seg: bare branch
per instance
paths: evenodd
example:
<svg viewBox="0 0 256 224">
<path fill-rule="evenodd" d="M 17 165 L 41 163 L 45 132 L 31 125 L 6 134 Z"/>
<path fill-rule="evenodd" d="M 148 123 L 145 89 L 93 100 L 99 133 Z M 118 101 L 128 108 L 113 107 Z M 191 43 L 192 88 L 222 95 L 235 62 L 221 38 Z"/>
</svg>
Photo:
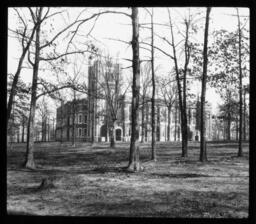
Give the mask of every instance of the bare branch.
<svg viewBox="0 0 256 224">
<path fill-rule="evenodd" d="M 91 33 L 93 30 L 100 15 L 99 15 L 95 18 L 94 23 L 90 30 L 87 34 L 87 36 L 91 35 Z"/>
<path fill-rule="evenodd" d="M 140 48 L 148 51 L 151 52 L 151 49 L 150 49 L 140 46 Z"/>
<path fill-rule="evenodd" d="M 131 42 L 126 41 L 118 39 L 112 38 L 103 38 L 105 39 L 117 41 L 131 45 Z"/>
<path fill-rule="evenodd" d="M 124 67 L 120 68 L 123 70 L 124 69 L 132 68 L 132 66 L 126 66 L 128 67 Z"/>
<path fill-rule="evenodd" d="M 47 20 L 49 18 L 62 13 L 66 11 L 67 10 L 63 10 L 58 12 L 53 13 L 50 15 L 45 17 L 44 20 Z"/>
<path fill-rule="evenodd" d="M 155 34 L 156 36 L 163 40 L 168 44 L 171 46 L 173 46 L 171 42 L 166 39 L 166 38 L 161 36 L 157 34 Z"/>
<path fill-rule="evenodd" d="M 152 12 L 151 12 L 146 8 L 144 6 L 144 8 L 151 17 L 152 17 Z"/>
<path fill-rule="evenodd" d="M 40 47 L 40 49 L 42 49 L 50 45 L 51 44 L 63 33 L 74 25 L 78 23 L 79 23 L 72 35 L 71 40 L 73 39 L 79 28 L 82 25 L 86 22 L 94 18 L 95 17 L 99 17 L 97 16 L 109 13 L 113 13 L 125 15 L 130 17 L 130 15 L 126 13 L 113 11 L 104 11 L 102 12 L 96 13 L 85 19 L 81 19 L 79 20 L 77 19 L 69 25 L 60 31 L 48 42 Z"/>
<path fill-rule="evenodd" d="M 154 23 L 154 25 L 163 26 L 169 28 L 169 25 L 168 24 Z M 151 23 L 140 23 L 140 27 L 142 24 L 142 26 L 147 25 L 151 25 Z"/>
<path fill-rule="evenodd" d="M 164 54 L 172 59 L 174 59 L 174 57 L 163 50 L 156 46 L 153 46 L 153 47 Z M 151 44 L 144 42 L 140 42 L 141 44 L 145 44 L 146 45 L 151 46 Z"/>
<path fill-rule="evenodd" d="M 36 23 L 35 15 L 32 9 L 30 8 L 32 7 L 28 7 L 29 10 L 33 21 L 34 23 L 35 25 Z"/>
<path fill-rule="evenodd" d="M 126 60 L 132 62 L 132 60 L 131 59 L 123 58 L 121 59 Z"/>
<path fill-rule="evenodd" d="M 27 25 L 22 17 L 19 12 L 15 7 L 14 9 L 16 12 L 19 18 L 22 22 L 25 28 Z"/>
<path fill-rule="evenodd" d="M 41 21 L 44 21 L 49 13 L 50 9 L 50 7 L 47 7 L 47 10 L 44 16 Z"/>
<path fill-rule="evenodd" d="M 31 59 L 30 55 L 31 53 L 29 49 L 28 51 L 28 55 L 27 58 L 28 56 L 28 61 L 32 66 L 33 68 L 34 66 L 34 64 Z"/>
<path fill-rule="evenodd" d="M 85 51 L 76 51 L 64 53 L 53 57 L 46 58 L 40 57 L 39 59 L 44 61 L 55 60 L 56 60 L 62 57 L 73 54 L 81 54 L 88 53 L 95 54 L 97 53 L 87 50 L 83 50 Z"/>
<path fill-rule="evenodd" d="M 50 90 L 44 85 L 44 86 L 46 89 L 46 91 L 42 93 L 37 95 L 36 97 L 37 99 L 41 97 L 42 96 L 47 95 L 45 94 L 50 94 L 58 91 L 62 89 L 69 88 L 73 88 L 73 86 L 71 85 L 62 86 L 57 88 L 57 87 L 51 90 Z M 43 85 L 44 84 L 40 83 L 41 84 Z"/>
</svg>

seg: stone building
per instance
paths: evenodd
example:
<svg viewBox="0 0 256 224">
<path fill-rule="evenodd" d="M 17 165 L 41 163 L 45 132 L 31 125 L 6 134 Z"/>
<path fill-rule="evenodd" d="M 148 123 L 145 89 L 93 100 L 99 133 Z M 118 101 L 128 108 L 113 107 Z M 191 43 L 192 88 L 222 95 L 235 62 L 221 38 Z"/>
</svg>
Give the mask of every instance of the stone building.
<svg viewBox="0 0 256 224">
<path fill-rule="evenodd" d="M 57 111 L 56 140 L 59 141 L 71 141 L 73 136 L 73 114 L 75 123 L 74 129 L 75 141 L 93 142 L 100 142 L 109 141 L 109 134 L 110 114 L 109 106 L 103 92 L 101 91 L 104 86 L 104 80 L 101 74 L 108 71 L 110 82 L 110 84 L 116 80 L 110 80 L 114 73 L 121 73 L 119 64 L 113 64 L 109 66 L 107 71 L 99 61 L 95 61 L 89 68 L 88 83 L 88 97 L 74 102 L 68 102 L 59 107 Z M 130 141 L 131 133 L 131 97 L 124 95 L 118 95 L 118 102 L 117 119 L 114 131 L 114 135 L 115 141 Z M 155 107 L 156 115 L 156 141 L 168 141 L 168 110 L 162 99 L 156 99 Z M 188 124 L 188 134 L 189 140 L 200 140 L 199 123 L 199 112 L 198 103 L 187 104 Z M 145 141 L 151 141 L 151 102 L 149 97 L 146 101 L 144 116 L 144 122 L 142 122 L 142 112 L 140 107 L 139 117 L 140 133 L 139 140 L 142 140 L 142 135 Z M 180 114 L 177 106 L 174 106 L 170 112 L 170 133 L 169 141 L 181 141 Z M 212 139 L 211 133 L 212 123 L 211 106 L 207 103 L 206 110 L 206 137 L 208 140 Z M 114 92 L 116 90 L 112 88 Z"/>
<path fill-rule="evenodd" d="M 76 141 L 89 141 L 88 132 L 88 100 L 86 99 L 80 99 L 82 100 L 78 100 L 71 102 L 66 102 L 68 103 L 62 105 L 58 108 L 57 109 L 57 113 L 56 134 L 56 140 L 59 141 L 72 141 L 73 135 L 73 119 L 74 121 L 74 136 Z M 73 105 L 74 102 L 74 107 Z"/>
</svg>

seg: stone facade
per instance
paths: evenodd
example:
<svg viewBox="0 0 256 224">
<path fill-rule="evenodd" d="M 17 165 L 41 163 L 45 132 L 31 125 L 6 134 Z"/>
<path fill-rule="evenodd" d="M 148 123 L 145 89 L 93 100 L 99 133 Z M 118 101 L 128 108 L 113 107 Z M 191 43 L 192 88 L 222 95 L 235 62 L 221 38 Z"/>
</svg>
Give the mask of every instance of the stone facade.
<svg viewBox="0 0 256 224">
<path fill-rule="evenodd" d="M 109 141 L 109 106 L 103 95 L 99 95 L 99 87 L 100 79 L 102 79 L 101 73 L 104 72 L 101 65 L 97 60 L 89 67 L 88 84 L 88 98 L 77 100 L 73 106 L 73 102 L 68 102 L 57 109 L 56 140 L 72 141 L 73 131 L 72 118 L 75 113 L 75 141 L 91 141 L 100 142 Z M 181 141 L 180 115 L 177 106 L 173 106 L 170 112 L 170 128 L 169 139 L 168 136 L 168 110 L 163 100 L 157 99 L 155 104 L 156 118 L 156 140 L 159 141 Z M 116 141 L 130 141 L 131 133 L 131 101 L 130 97 L 121 95 L 119 98 L 119 103 L 120 105 L 117 114 L 117 119 L 114 132 L 114 137 Z M 188 136 L 189 140 L 200 140 L 199 123 L 198 110 L 199 112 L 198 104 L 187 104 L 188 124 Z M 142 111 L 140 107 L 139 118 L 140 131 L 139 140 L 142 141 L 142 126 L 144 123 L 144 141 L 151 141 L 151 102 L 149 97 L 144 108 L 144 122 L 142 122 Z M 211 140 L 212 118 L 210 105 L 206 105 L 206 136 L 207 140 Z M 120 72 L 119 65 L 114 64 L 111 72 Z M 100 81 L 104 84 L 104 79 Z M 75 106 L 74 111 L 71 109 Z"/>
</svg>

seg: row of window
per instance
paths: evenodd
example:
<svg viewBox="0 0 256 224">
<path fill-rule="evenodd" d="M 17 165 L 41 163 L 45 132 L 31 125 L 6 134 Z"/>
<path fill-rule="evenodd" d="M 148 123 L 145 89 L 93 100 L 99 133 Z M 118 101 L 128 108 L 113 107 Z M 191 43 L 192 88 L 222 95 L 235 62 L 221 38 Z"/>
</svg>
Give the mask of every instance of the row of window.
<svg viewBox="0 0 256 224">
<path fill-rule="evenodd" d="M 87 124 L 87 115 L 84 115 L 84 120 L 83 117 L 80 113 L 78 116 L 78 125 L 79 124 L 83 124 L 81 123 Z M 69 124 L 71 125 L 73 122 L 73 118 L 71 115 L 69 118 Z M 77 119 L 75 119 L 75 123 L 77 120 Z"/>
<path fill-rule="evenodd" d="M 194 124 L 196 123 L 196 113 L 194 110 L 192 113 L 192 117 L 191 115 L 190 119 L 188 114 L 188 120 L 189 124 L 191 121 L 193 125 Z M 175 122 L 176 116 L 178 116 L 180 115 L 178 114 L 176 115 L 175 112 L 171 112 L 171 123 L 174 124 Z M 129 115 L 129 119 L 131 120 L 131 106 L 129 106 L 128 115 L 126 112 L 125 115 L 125 120 L 127 120 Z M 163 113 L 162 111 L 161 121 L 164 121 L 164 116 L 167 120 L 167 108 Z M 151 114 L 149 110 L 147 114 L 145 111 L 145 120 L 147 115 L 148 116 L 148 120 L 151 120 Z M 139 119 L 141 119 L 141 113 L 139 113 Z M 177 117 L 177 122 L 180 123 L 179 120 L 179 118 Z M 158 113 L 157 112 L 156 110 L 156 117 Z M 157 120 L 157 117 L 156 118 Z"/>
<path fill-rule="evenodd" d="M 78 128 L 78 131 L 77 136 L 79 137 L 83 137 L 87 136 L 87 129 L 85 128 Z"/>
</svg>

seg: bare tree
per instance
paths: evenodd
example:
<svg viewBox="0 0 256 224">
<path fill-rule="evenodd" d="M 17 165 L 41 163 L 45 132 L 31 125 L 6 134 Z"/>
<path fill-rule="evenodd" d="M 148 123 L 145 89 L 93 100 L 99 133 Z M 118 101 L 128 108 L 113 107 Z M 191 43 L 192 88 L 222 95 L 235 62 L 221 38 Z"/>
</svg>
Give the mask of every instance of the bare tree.
<svg viewBox="0 0 256 224">
<path fill-rule="evenodd" d="M 238 153 L 238 157 L 242 157 L 243 156 L 242 141 L 242 133 L 243 113 L 242 109 L 243 105 L 242 90 L 243 85 L 242 82 L 242 59 L 241 47 L 242 31 L 240 21 L 239 11 L 240 10 L 236 9 L 237 13 L 238 27 L 238 38 L 239 38 L 238 42 L 239 46 L 238 48 L 239 52 L 238 54 L 239 60 L 238 59 L 239 73 L 239 138 Z"/>
<path fill-rule="evenodd" d="M 154 27 L 153 12 L 154 12 L 152 7 L 152 12 L 150 13 L 151 17 L 151 58 L 152 82 L 152 92 L 151 107 L 151 111 L 152 129 L 152 133 L 151 154 L 151 159 L 155 161 L 156 161 L 156 141 L 155 143 L 156 138 L 156 134 L 155 119 L 155 88 L 156 90 L 155 84 L 155 80 L 154 55 Z"/>
<path fill-rule="evenodd" d="M 201 112 L 200 133 L 201 137 L 200 142 L 200 161 L 203 162 L 207 160 L 206 150 L 205 131 L 205 107 L 205 96 L 206 90 L 207 70 L 207 63 L 208 59 L 207 52 L 208 39 L 209 21 L 209 17 L 211 9 L 210 7 L 207 7 L 206 14 L 205 28 L 204 39 L 203 61 L 203 66 L 202 83 L 201 102 Z"/>
<path fill-rule="evenodd" d="M 9 120 L 12 109 L 13 101 L 17 91 L 16 89 L 19 78 L 22 68 L 23 62 L 30 46 L 33 40 L 35 32 L 38 26 L 40 25 L 39 22 L 33 24 L 33 26 L 31 32 L 29 31 L 29 27 L 25 20 L 21 14 L 20 10 L 14 8 L 17 14 L 17 15 L 20 22 L 21 20 L 22 28 L 14 30 L 8 29 L 12 32 L 16 34 L 18 39 L 20 40 L 22 47 L 22 51 L 21 55 L 19 59 L 18 66 L 14 76 L 10 93 L 8 102 L 7 113 L 7 123 Z M 29 15 L 32 16 L 32 15 L 33 14 Z"/>
<path fill-rule="evenodd" d="M 184 126 L 185 128 L 184 119 L 184 112 L 186 111 L 184 107 L 184 103 L 183 101 L 185 97 L 182 98 L 182 93 L 180 77 L 180 71 L 178 66 L 178 62 L 177 60 L 175 43 L 174 38 L 173 26 L 171 16 L 169 8 L 168 11 L 170 26 L 171 32 L 172 42 L 171 44 L 173 52 L 173 58 L 175 66 L 176 78 L 178 91 L 179 107 L 181 115 L 181 119 L 182 137 L 182 155 L 183 157 L 187 156 L 187 140 L 185 135 L 184 137 Z M 184 90 L 182 91 L 185 91 L 185 87 Z M 185 79 L 185 74 L 184 77 Z"/>
<path fill-rule="evenodd" d="M 177 90 L 176 85 L 175 85 L 171 82 L 176 81 L 169 78 L 171 77 L 164 78 L 164 77 L 160 78 L 159 78 L 158 82 L 161 94 L 161 96 L 163 99 L 168 111 L 167 112 L 167 124 L 168 122 L 167 129 L 167 141 L 170 141 L 170 132 L 171 116 L 171 112 L 174 104 L 176 100 L 175 97 L 176 99 Z"/>
<path fill-rule="evenodd" d="M 133 72 L 132 95 L 132 130 L 131 135 L 130 152 L 129 159 L 128 170 L 140 170 L 139 158 L 139 149 L 136 143 L 137 143 L 139 135 L 139 127 L 138 123 L 139 113 L 139 104 L 140 82 L 140 68 L 139 47 L 139 27 L 138 8 L 136 7 L 132 7 L 132 16 L 131 14 L 132 22 L 132 42 L 133 58 L 132 62 Z"/>
<path fill-rule="evenodd" d="M 9 122 L 8 123 L 8 136 L 10 133 L 14 133 L 12 129 L 18 129 L 15 127 L 19 124 L 21 124 L 22 131 L 21 132 L 21 141 L 24 142 L 25 128 L 26 125 L 28 120 L 29 106 L 29 95 L 28 93 L 29 85 L 25 84 L 21 79 L 19 79 L 16 86 L 16 93 L 14 97 L 13 98 L 13 104 Z M 15 75 L 9 74 L 8 75 L 7 91 L 10 96 L 13 80 Z"/>
<path fill-rule="evenodd" d="M 36 27 L 35 53 L 34 62 L 30 61 L 33 67 L 33 72 L 32 89 L 31 96 L 30 113 L 28 125 L 27 144 L 26 156 L 25 167 L 28 168 L 34 169 L 35 168 L 34 157 L 33 148 L 34 150 L 34 121 L 36 106 L 36 95 L 37 87 L 38 71 L 39 65 L 40 45 L 40 33 L 42 16 L 42 12 L 43 8 L 42 7 L 38 8 L 37 8 L 35 13 L 32 12 L 32 16 L 34 20 L 35 24 L 40 23 L 40 25 Z"/>
<path fill-rule="evenodd" d="M 196 22 L 196 17 L 192 17 L 190 13 L 190 8 L 188 18 L 183 18 L 183 24 L 185 27 L 185 35 L 179 29 L 179 33 L 183 36 L 183 39 L 177 43 L 175 43 L 174 34 L 173 24 L 171 16 L 170 9 L 168 9 L 169 25 L 165 24 L 156 24 L 163 26 L 169 26 L 171 33 L 171 40 L 168 40 L 168 38 L 155 34 L 159 38 L 171 47 L 172 51 L 172 54 L 168 53 L 166 50 L 154 45 L 144 42 L 142 44 L 152 47 L 162 53 L 168 57 L 174 62 L 175 68 L 178 96 L 179 108 L 181 116 L 182 140 L 182 157 L 187 157 L 187 143 L 188 139 L 187 128 L 187 111 L 186 109 L 187 91 L 186 85 L 187 81 L 187 74 L 189 70 L 188 67 L 191 55 L 191 49 L 192 44 L 189 39 L 191 35 L 192 31 L 195 32 L 196 28 L 192 25 Z M 177 46 L 184 41 L 184 48 L 181 48 L 185 54 L 184 55 L 185 59 L 183 69 L 179 67 L 178 61 L 177 50 Z M 182 79 L 183 81 L 183 87 L 182 84 Z M 182 73 L 184 75 L 181 77 Z M 148 50 L 150 49 L 145 48 Z"/>
<path fill-rule="evenodd" d="M 34 24 L 39 24 L 36 28 L 35 34 L 36 34 L 35 44 L 33 53 L 34 57 L 34 62 L 32 62 L 31 56 L 32 52 L 28 51 L 28 60 L 32 67 L 33 71 L 33 77 L 31 97 L 31 102 L 27 139 L 28 137 L 27 146 L 26 159 L 25 163 L 25 167 L 35 169 L 35 164 L 33 155 L 34 147 L 34 123 L 35 109 L 37 97 L 37 84 L 38 79 L 39 65 L 40 61 L 50 62 L 60 60 L 59 64 L 60 63 L 64 63 L 66 61 L 62 57 L 73 54 L 82 54 L 86 52 L 92 53 L 94 49 L 91 49 L 91 46 L 87 46 L 87 49 L 83 50 L 78 49 L 72 50 L 74 51 L 69 50 L 71 44 L 80 26 L 86 22 L 94 18 L 99 16 L 101 14 L 108 13 L 110 12 L 103 12 L 97 13 L 92 15 L 87 18 L 80 19 L 83 9 L 74 21 L 70 23 L 54 35 L 51 39 L 47 40 L 40 40 L 41 36 L 41 26 L 44 21 L 51 17 L 61 13 L 61 12 L 52 13 L 50 16 L 50 8 L 46 8 L 46 12 L 43 14 L 43 7 L 38 7 L 40 8 L 35 8 L 35 12 L 30 10 L 33 20 Z M 56 51 L 56 45 L 55 41 L 63 34 L 76 24 L 76 30 L 73 32 L 69 32 L 70 39 L 67 44 L 65 52 L 59 53 Z M 47 48 L 53 51 L 50 54 L 48 52 L 44 57 L 41 53 Z M 55 47 L 53 50 L 52 47 Z"/>
<path fill-rule="evenodd" d="M 83 64 L 85 59 L 83 56 L 79 66 L 78 61 L 79 63 L 78 55 L 75 55 L 74 62 L 73 60 L 71 64 L 72 68 L 71 76 L 69 76 L 66 82 L 69 84 L 72 91 L 72 108 L 71 112 L 72 116 L 72 146 L 75 147 L 76 139 L 75 132 L 76 126 L 75 117 L 76 119 L 77 107 L 77 90 L 79 87 L 79 83 L 83 83 L 84 82 L 80 79 L 85 75 L 82 72 L 83 68 Z"/>
<path fill-rule="evenodd" d="M 109 55 L 101 57 L 101 59 L 102 75 L 101 73 L 102 78 L 99 78 L 98 81 L 100 88 L 98 91 L 99 92 L 98 94 L 103 96 L 105 100 L 107 109 L 105 113 L 105 118 L 106 124 L 109 130 L 110 143 L 110 147 L 113 148 L 115 147 L 115 133 L 114 133 L 116 128 L 118 119 L 118 115 L 120 114 L 121 106 L 122 95 L 124 95 L 125 93 L 122 94 L 121 90 L 122 88 L 122 81 L 120 65 L 117 61 L 115 63 L 113 60 L 110 56 L 111 55 Z"/>
<path fill-rule="evenodd" d="M 143 66 L 141 65 L 141 105 L 141 142 L 143 142 L 145 141 L 145 137 L 147 134 L 147 130 L 148 120 L 147 119 L 148 113 L 146 113 L 146 119 L 147 121 L 145 121 L 145 109 L 148 109 L 148 103 L 149 85 L 151 82 L 151 64 L 149 63 L 145 63 Z"/>
<path fill-rule="evenodd" d="M 246 105 L 246 93 L 249 93 L 249 85 L 245 85 L 244 88 L 244 98 L 243 96 L 244 103 L 243 101 L 244 109 L 244 113 L 243 111 L 244 115 L 244 119 L 243 123 L 244 125 L 243 129 L 244 127 L 243 132 L 244 136 L 243 139 L 246 140 L 246 128 L 247 130 L 246 123 L 246 116 L 247 112 Z"/>
</svg>

